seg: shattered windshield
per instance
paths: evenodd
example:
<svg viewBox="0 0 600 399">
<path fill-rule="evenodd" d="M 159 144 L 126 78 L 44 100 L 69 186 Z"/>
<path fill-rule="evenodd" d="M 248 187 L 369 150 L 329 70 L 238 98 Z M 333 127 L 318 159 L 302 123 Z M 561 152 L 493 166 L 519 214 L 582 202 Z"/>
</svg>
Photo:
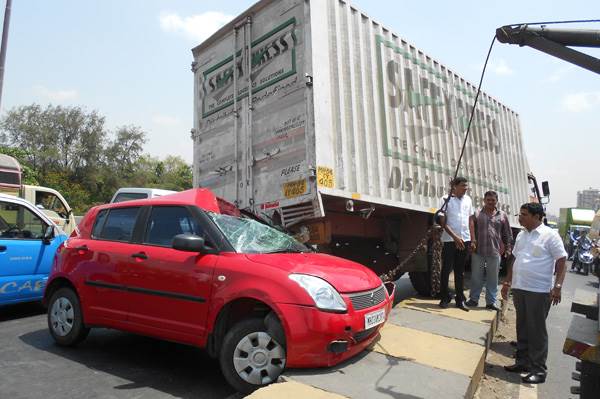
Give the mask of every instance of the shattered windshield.
<svg viewBox="0 0 600 399">
<path fill-rule="evenodd" d="M 309 252 L 308 248 L 290 236 L 275 229 L 251 219 L 245 218 L 241 218 L 208 212 L 209 215 L 236 251 L 240 253 L 264 253 Z"/>
</svg>

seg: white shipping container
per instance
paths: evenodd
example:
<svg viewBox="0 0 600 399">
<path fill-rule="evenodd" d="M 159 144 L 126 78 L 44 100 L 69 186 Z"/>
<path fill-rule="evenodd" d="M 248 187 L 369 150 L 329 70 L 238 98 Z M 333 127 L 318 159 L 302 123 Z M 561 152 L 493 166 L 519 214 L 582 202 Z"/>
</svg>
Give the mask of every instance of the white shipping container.
<svg viewBox="0 0 600 399">
<path fill-rule="evenodd" d="M 363 220 L 371 214 L 366 209 L 374 207 L 373 215 L 389 215 L 395 209 L 430 214 L 436 210 L 456 167 L 477 88 L 443 65 L 346 2 L 339 0 L 261 0 L 194 50 L 194 186 L 208 187 L 224 198 L 290 227 L 328 215 L 328 211 L 358 213 L 347 200 L 360 204 Z M 512 225 L 518 225 L 515 215 L 520 205 L 528 200 L 527 162 L 524 152 L 518 115 L 488 94 L 482 92 L 459 174 L 468 178 L 475 202 L 480 201 L 487 190 L 498 191 L 500 207 L 510 215 Z"/>
</svg>

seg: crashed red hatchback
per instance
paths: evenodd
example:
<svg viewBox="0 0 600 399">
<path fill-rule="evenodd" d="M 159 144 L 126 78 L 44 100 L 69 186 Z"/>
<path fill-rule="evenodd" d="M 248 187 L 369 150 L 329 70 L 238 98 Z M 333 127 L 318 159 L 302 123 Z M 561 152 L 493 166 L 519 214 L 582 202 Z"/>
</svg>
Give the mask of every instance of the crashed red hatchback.
<svg viewBox="0 0 600 399">
<path fill-rule="evenodd" d="M 92 208 L 81 221 L 79 234 L 73 234 L 58 250 L 44 296 L 48 309 L 48 324 L 51 335 L 59 345 L 75 345 L 85 338 L 91 327 L 109 327 L 206 348 L 211 355 L 219 358 L 223 374 L 232 386 L 242 392 L 248 392 L 276 380 L 286 367 L 311 367 L 330 366 L 352 357 L 370 344 L 387 318 L 393 301 L 393 284 L 385 287 L 374 272 L 359 264 L 324 254 L 316 253 L 284 233 L 251 219 L 223 214 L 213 193 L 204 189 L 195 189 L 153 199 L 110 204 Z"/>
</svg>

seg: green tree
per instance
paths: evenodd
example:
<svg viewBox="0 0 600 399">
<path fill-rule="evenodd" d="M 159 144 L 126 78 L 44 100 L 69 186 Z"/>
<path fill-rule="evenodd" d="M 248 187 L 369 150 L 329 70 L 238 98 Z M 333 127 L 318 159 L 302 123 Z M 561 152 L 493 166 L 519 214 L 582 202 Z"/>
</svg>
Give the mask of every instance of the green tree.
<svg viewBox="0 0 600 399">
<path fill-rule="evenodd" d="M 119 127 L 112 133 L 105 129 L 105 118 L 95 111 L 89 112 L 78 106 L 49 106 L 42 108 L 38 103 L 14 108 L 8 111 L 0 122 L 0 151 L 15 157 L 22 165 L 24 183 L 46 186 L 56 189 L 62 193 L 76 213 L 82 213 L 94 205 L 107 202 L 119 187 L 155 187 L 181 191 L 192 187 L 192 168 L 179 156 L 169 156 L 162 160 L 143 153 L 143 147 L 147 140 L 146 133 L 140 127 L 129 125 Z"/>
<path fill-rule="evenodd" d="M 3 131 L 3 139 L 9 145 L 25 151 L 29 162 L 43 180 L 45 174 L 54 171 L 68 171 L 76 178 L 80 179 L 85 177 L 86 172 L 97 167 L 103 148 L 106 133 L 104 129 L 105 118 L 99 115 L 96 111 L 88 112 L 80 107 L 66 107 L 48 105 L 44 110 L 38 103 L 11 109 L 0 122 L 0 127 Z"/>
</svg>

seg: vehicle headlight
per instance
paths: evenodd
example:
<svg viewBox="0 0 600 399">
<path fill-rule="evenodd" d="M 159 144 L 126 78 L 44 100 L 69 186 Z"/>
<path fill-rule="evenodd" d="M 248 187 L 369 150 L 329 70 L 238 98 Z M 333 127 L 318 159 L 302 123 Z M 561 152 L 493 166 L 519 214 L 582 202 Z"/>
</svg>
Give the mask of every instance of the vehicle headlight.
<svg viewBox="0 0 600 399">
<path fill-rule="evenodd" d="M 320 278 L 314 276 L 302 274 L 290 274 L 289 278 L 299 284 L 309 295 L 314 301 L 317 308 L 327 311 L 342 312 L 348 311 L 346 305 L 339 293 L 326 281 Z"/>
</svg>

